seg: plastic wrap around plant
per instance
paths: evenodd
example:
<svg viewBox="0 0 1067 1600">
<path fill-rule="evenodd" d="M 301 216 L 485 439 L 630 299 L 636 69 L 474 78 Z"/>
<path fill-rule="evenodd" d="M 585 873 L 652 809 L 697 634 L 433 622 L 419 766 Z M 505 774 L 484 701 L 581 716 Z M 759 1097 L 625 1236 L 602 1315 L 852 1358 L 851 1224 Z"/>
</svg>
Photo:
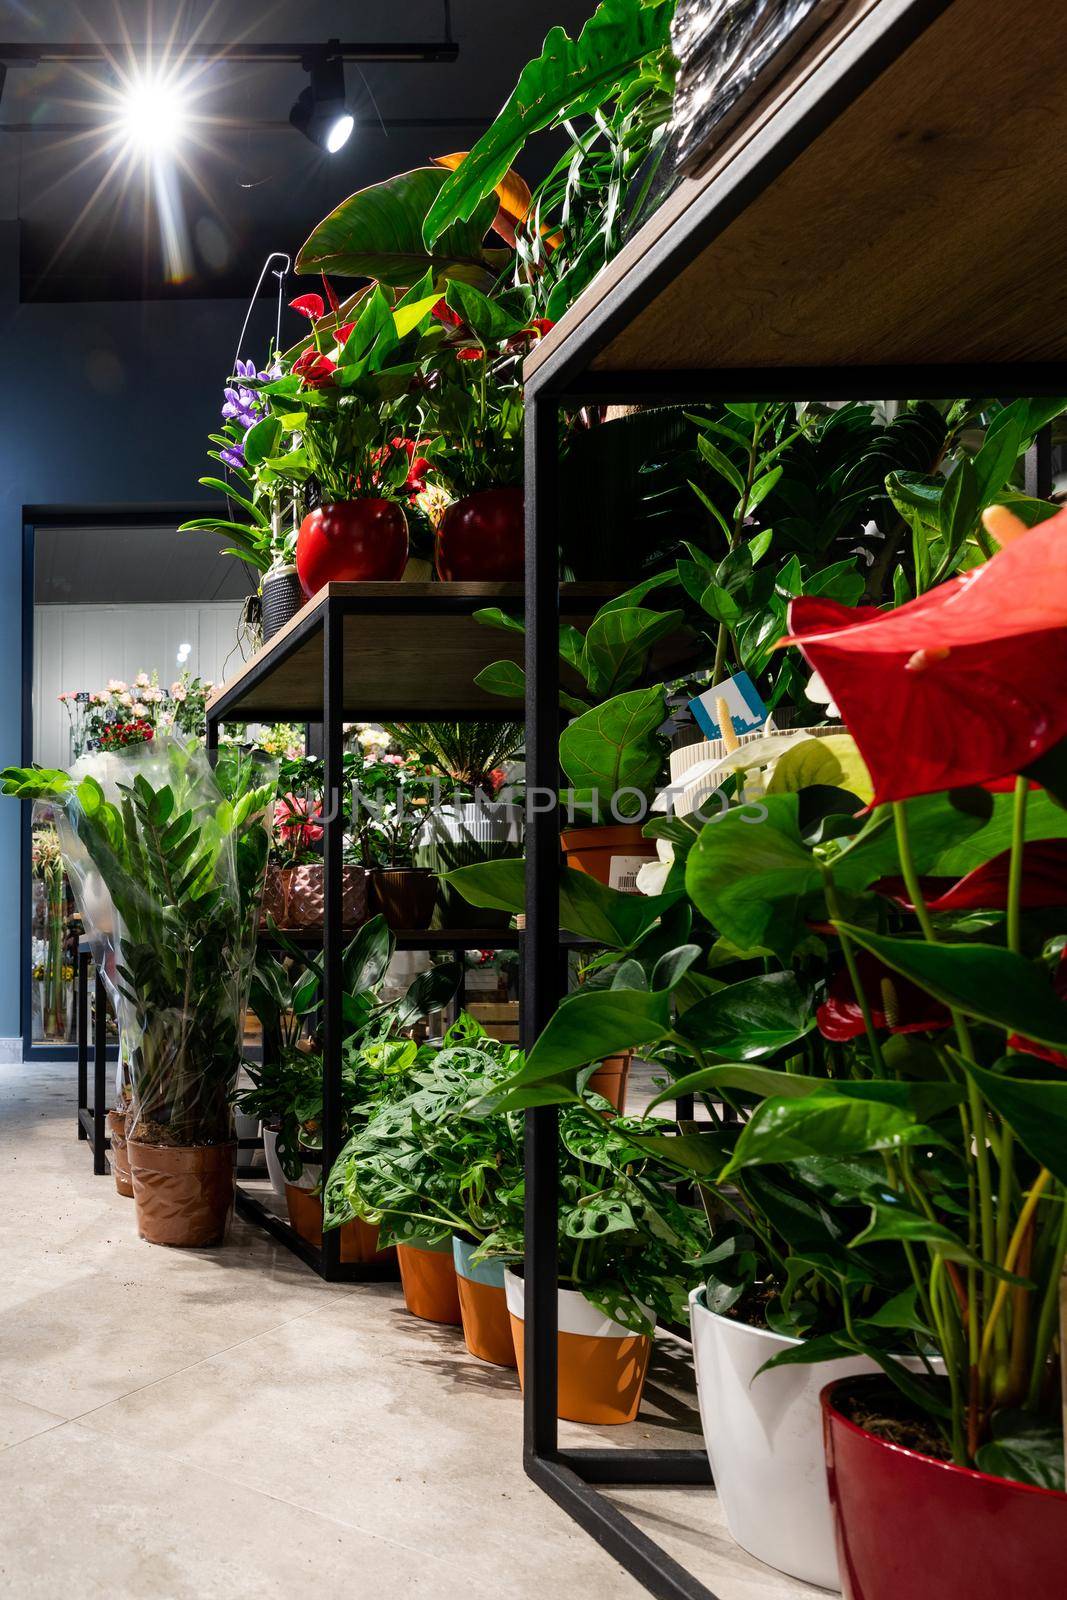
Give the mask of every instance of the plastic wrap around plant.
<svg viewBox="0 0 1067 1600">
<path fill-rule="evenodd" d="M 197 1146 L 226 1143 L 233 1137 L 231 1104 L 240 1065 L 245 1014 L 268 845 L 266 817 L 274 796 L 276 772 L 272 764 L 227 748 L 214 772 L 201 748 L 160 739 L 125 751 L 85 756 L 69 773 L 26 773 L 20 792 L 50 793 L 56 800 L 61 837 L 72 889 L 115 1004 L 132 1087 L 128 1139 L 154 1145 Z"/>
</svg>

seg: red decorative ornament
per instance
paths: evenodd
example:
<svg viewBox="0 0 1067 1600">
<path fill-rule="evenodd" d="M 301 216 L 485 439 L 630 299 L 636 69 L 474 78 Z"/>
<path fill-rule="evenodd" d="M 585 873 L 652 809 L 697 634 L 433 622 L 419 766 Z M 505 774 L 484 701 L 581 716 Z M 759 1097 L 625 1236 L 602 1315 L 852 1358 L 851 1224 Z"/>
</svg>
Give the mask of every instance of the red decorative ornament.
<svg viewBox="0 0 1067 1600">
<path fill-rule="evenodd" d="M 1067 509 L 1006 544 L 987 563 L 894 610 L 852 609 L 815 597 L 799 597 L 790 605 L 788 642 L 799 645 L 807 661 L 821 675 L 859 747 L 872 778 L 875 804 L 975 784 L 1021 772 L 1067 736 L 1067 697 L 1062 690 L 1067 671 Z"/>
<path fill-rule="evenodd" d="M 523 492 L 521 487 L 503 487 L 482 490 L 457 501 L 446 509 L 439 524 L 435 562 L 438 576 L 445 581 L 522 581 L 524 574 L 524 525 Z"/>
<path fill-rule="evenodd" d="M 297 542 L 296 565 L 302 588 L 309 599 L 330 582 L 353 581 L 400 581 L 408 558 L 408 527 L 403 509 L 393 501 L 368 496 L 357 500 L 328 504 L 309 513 L 302 522 Z"/>
</svg>

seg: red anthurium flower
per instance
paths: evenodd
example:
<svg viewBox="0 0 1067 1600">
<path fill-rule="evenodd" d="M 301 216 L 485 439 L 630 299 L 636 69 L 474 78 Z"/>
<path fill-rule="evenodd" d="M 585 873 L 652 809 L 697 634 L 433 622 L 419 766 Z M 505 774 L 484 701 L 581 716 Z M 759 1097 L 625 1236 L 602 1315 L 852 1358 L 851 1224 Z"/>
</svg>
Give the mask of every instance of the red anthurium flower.
<svg viewBox="0 0 1067 1600">
<path fill-rule="evenodd" d="M 423 489 L 423 481 L 430 469 L 431 464 L 428 458 L 416 455 L 416 440 L 397 435 L 389 442 L 393 451 L 405 450 L 409 460 L 409 468 L 406 480 L 406 486 L 412 499 Z"/>
<path fill-rule="evenodd" d="M 322 297 L 314 293 L 309 293 L 298 297 L 289 303 L 290 307 L 314 322 L 318 321 L 324 315 L 325 307 Z"/>
<path fill-rule="evenodd" d="M 910 1033 L 945 1028 L 951 1020 L 947 1009 L 915 984 L 895 973 L 869 952 L 858 951 L 856 958 L 861 983 L 868 1002 L 874 1027 L 896 1033 Z M 842 966 L 830 982 L 826 1001 L 817 1008 L 816 1019 L 819 1032 L 831 1042 L 843 1042 L 864 1034 L 862 1013 L 846 967 Z"/>
<path fill-rule="evenodd" d="M 894 610 L 853 609 L 815 597 L 799 597 L 790 604 L 788 642 L 798 644 L 810 665 L 821 675 L 859 747 L 873 780 L 875 804 L 983 782 L 1021 771 L 1067 735 L 1067 515 L 1067 509 L 1007 544 L 985 564 Z"/>
<path fill-rule="evenodd" d="M 456 351 L 457 359 L 465 361 L 480 361 L 484 359 L 485 353 L 483 349 L 479 347 L 467 347 Z"/>
<path fill-rule="evenodd" d="M 336 331 L 336 343 L 339 348 L 343 349 L 347 342 L 355 326 L 355 321 L 340 325 Z"/>
<path fill-rule="evenodd" d="M 1011 853 L 1009 849 L 945 887 L 944 880 L 925 880 L 924 887 L 927 909 L 934 913 L 1006 907 Z M 1027 843 L 1024 852 L 1020 904 L 1025 908 L 1067 905 L 1067 840 L 1043 840 Z M 914 909 L 901 878 L 884 878 L 874 885 L 876 890 L 894 900 L 906 910 Z M 934 885 L 933 895 L 926 895 L 926 882 Z"/>
<path fill-rule="evenodd" d="M 291 371 L 301 377 L 306 388 L 318 388 L 331 384 L 338 365 L 329 357 L 309 347 L 294 361 Z"/>
<path fill-rule="evenodd" d="M 431 316 L 443 323 L 458 327 L 463 326 L 463 320 L 447 303 L 446 299 L 442 296 L 432 308 Z"/>
<path fill-rule="evenodd" d="M 325 272 L 324 271 L 321 275 L 323 285 L 327 300 L 331 309 L 335 316 L 340 313 L 340 303 L 335 291 L 333 289 Z"/>
</svg>

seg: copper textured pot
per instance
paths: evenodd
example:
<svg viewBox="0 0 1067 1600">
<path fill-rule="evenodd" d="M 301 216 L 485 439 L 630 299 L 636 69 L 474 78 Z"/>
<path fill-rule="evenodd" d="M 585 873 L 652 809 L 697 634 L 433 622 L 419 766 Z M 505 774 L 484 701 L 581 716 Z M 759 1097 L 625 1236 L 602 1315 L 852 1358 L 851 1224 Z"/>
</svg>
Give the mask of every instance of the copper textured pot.
<svg viewBox="0 0 1067 1600">
<path fill-rule="evenodd" d="M 403 509 L 396 502 L 376 497 L 365 497 L 357 500 L 326 504 L 309 513 L 302 522 L 296 546 L 296 566 L 305 595 L 310 599 L 330 582 L 400 581 L 408 558 L 408 527 Z"/>
<path fill-rule="evenodd" d="M 1063 1592 L 1064 1549 L 1067 1545 L 1067 1494 L 996 1477 L 942 1461 L 884 1439 L 848 1419 L 839 1405 L 847 1396 L 884 1381 L 880 1378 L 843 1379 L 821 1391 L 829 1493 L 833 1512 L 840 1579 L 846 1600 L 903 1600 L 926 1595 L 941 1600 L 1007 1600 L 1014 1596 L 1049 1597 Z"/>
<path fill-rule="evenodd" d="M 600 1095 L 611 1103 L 617 1113 L 621 1115 L 625 1114 L 626 1098 L 629 1072 L 633 1057 L 630 1051 L 605 1057 L 587 1081 L 586 1088 Z"/>
<path fill-rule="evenodd" d="M 269 915 L 282 930 L 323 926 L 324 918 L 325 879 L 322 863 L 313 863 L 294 867 L 270 866 L 267 871 L 261 907 L 261 921 L 265 924 Z M 357 928 L 368 919 L 367 875 L 364 868 L 346 865 L 342 870 L 342 923 L 347 928 Z"/>
<path fill-rule="evenodd" d="M 340 1258 L 343 1263 L 384 1264 L 395 1260 L 395 1249 L 378 1250 L 379 1227 L 354 1218 L 340 1227 Z M 309 1190 L 286 1183 L 286 1200 L 290 1226 L 306 1242 L 321 1247 L 323 1238 L 323 1209 L 320 1197 Z"/>
<path fill-rule="evenodd" d="M 134 1192 L 132 1183 L 125 1131 L 126 1109 L 110 1109 L 107 1114 L 107 1128 L 110 1141 L 110 1164 L 116 1187 L 118 1193 L 125 1197 L 133 1197 Z"/>
<path fill-rule="evenodd" d="M 445 581 L 522 581 L 524 576 L 524 504 L 522 487 L 507 486 L 482 490 L 458 500 L 445 510 L 439 523 L 435 560 L 438 576 Z"/>
<path fill-rule="evenodd" d="M 642 823 L 625 823 L 572 828 L 561 833 L 561 844 L 567 866 L 592 876 L 605 885 L 629 892 L 635 892 L 637 871 L 647 862 L 657 860 L 656 841 L 642 837 Z"/>
<path fill-rule="evenodd" d="M 237 1149 L 236 1142 L 207 1146 L 169 1146 L 150 1144 L 134 1139 L 127 1143 L 139 1234 L 150 1243 L 184 1247 L 201 1247 L 221 1243 L 233 1203 Z"/>
<path fill-rule="evenodd" d="M 432 919 L 437 893 L 437 878 L 429 868 L 374 868 L 370 874 L 370 897 L 372 909 L 382 914 L 390 928 L 395 931 L 428 928 Z"/>
</svg>

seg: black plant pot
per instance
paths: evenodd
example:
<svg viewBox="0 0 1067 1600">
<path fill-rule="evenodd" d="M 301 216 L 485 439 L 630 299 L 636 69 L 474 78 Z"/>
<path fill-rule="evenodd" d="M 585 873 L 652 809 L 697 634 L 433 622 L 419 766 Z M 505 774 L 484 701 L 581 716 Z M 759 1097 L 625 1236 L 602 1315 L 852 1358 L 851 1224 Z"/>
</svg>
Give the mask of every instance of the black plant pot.
<svg viewBox="0 0 1067 1600">
<path fill-rule="evenodd" d="M 265 575 L 261 588 L 262 630 L 265 644 L 304 606 L 305 598 L 295 567 L 286 567 Z"/>
</svg>

